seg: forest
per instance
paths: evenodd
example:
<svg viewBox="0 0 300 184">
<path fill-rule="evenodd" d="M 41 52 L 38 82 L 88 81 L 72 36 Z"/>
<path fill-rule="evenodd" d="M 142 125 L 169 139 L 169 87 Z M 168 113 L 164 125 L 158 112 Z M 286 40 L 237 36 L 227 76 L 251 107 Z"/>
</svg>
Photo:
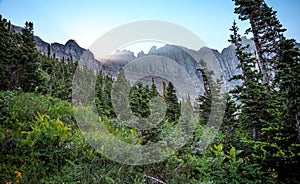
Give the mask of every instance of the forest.
<svg viewBox="0 0 300 184">
<path fill-rule="evenodd" d="M 235 76 L 230 80 L 243 80 L 242 84 L 225 94 L 226 110 L 218 134 L 204 150 L 200 145 L 212 107 L 213 90 L 218 90 L 218 84 L 213 82 L 209 72 L 202 72 L 205 88 L 205 94 L 200 96 L 195 104 L 179 101 L 176 94 L 176 89 L 171 81 L 163 81 L 161 85 L 163 92 L 159 93 L 154 77 L 150 86 L 139 82 L 129 88 L 128 107 L 137 118 L 147 118 L 151 113 L 151 99 L 155 97 L 165 103 L 165 115 L 153 130 L 144 130 L 128 127 L 116 114 L 112 95 L 113 83 L 123 80 L 128 83 L 121 71 L 117 80 L 100 72 L 96 75 L 94 100 L 99 119 L 111 135 L 124 142 L 137 145 L 149 145 L 162 140 L 171 134 L 175 126 L 180 122 L 183 106 L 198 110 L 199 116 L 191 139 L 181 148 L 166 158 L 154 163 L 142 165 L 126 164 L 115 161 L 98 152 L 86 139 L 75 117 L 76 111 L 88 112 L 89 107 L 83 105 L 74 107 L 72 103 L 72 85 L 74 73 L 79 66 L 72 58 L 57 59 L 49 50 L 47 55 L 42 55 L 36 48 L 33 32 L 33 22 L 26 22 L 20 34 L 12 30 L 12 23 L 0 15 L 0 135 L 0 183 L 10 184 L 15 183 L 120 183 L 136 184 L 151 183 L 157 184 L 236 183 L 300 183 L 300 73 L 300 51 L 296 47 L 296 40 L 286 38 L 284 34 L 286 30 L 277 17 L 277 13 L 262 0 L 233 0 L 235 5 L 234 13 L 238 15 L 240 20 L 249 22 L 249 29 L 244 33 L 240 33 L 238 25 L 234 20 L 228 36 L 229 43 L 235 45 L 235 53 L 243 73 Z M 255 55 L 246 51 L 248 47 L 243 45 L 241 39 L 244 34 L 252 38 L 256 49 Z M 81 72 L 93 72 L 82 66 Z M 215 131 L 213 125 L 208 131 Z"/>
</svg>

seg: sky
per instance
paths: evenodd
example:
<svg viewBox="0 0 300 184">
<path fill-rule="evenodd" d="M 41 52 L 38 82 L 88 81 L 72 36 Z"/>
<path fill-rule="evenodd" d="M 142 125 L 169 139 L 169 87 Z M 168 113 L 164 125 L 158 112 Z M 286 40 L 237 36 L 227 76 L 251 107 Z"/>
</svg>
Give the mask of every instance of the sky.
<svg viewBox="0 0 300 184">
<path fill-rule="evenodd" d="M 233 20 L 238 20 L 237 15 L 233 14 L 234 5 L 231 0 L 143 0 L 82 0 L 0 0 L 0 14 L 5 18 L 9 20 L 16 25 L 23 26 L 27 20 L 34 22 L 34 34 L 39 36 L 45 41 L 51 43 L 56 42 L 65 44 L 69 39 L 74 39 L 82 47 L 88 49 L 95 40 L 112 29 L 124 24 L 136 21 L 147 20 L 159 20 L 171 22 L 187 28 L 194 33 L 204 41 L 208 47 L 216 49 L 220 51 L 229 45 L 228 40 L 230 33 L 229 28 L 231 27 Z M 267 4 L 272 7 L 278 12 L 278 17 L 284 27 L 288 29 L 285 35 L 289 38 L 293 38 L 300 42 L 300 0 L 266 0 Z M 248 22 L 238 22 L 241 32 L 247 28 Z M 141 48 L 131 48 L 134 50 L 142 49 L 147 50 L 140 45 Z"/>
</svg>

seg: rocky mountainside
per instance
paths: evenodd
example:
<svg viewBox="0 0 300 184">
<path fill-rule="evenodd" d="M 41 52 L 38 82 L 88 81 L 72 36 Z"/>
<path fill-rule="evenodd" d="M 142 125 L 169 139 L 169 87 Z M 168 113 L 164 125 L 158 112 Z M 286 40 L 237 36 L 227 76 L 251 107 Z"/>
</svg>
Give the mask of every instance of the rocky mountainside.
<svg viewBox="0 0 300 184">
<path fill-rule="evenodd" d="M 35 41 L 38 51 L 45 55 L 49 54 L 49 48 L 50 50 L 50 55 L 60 60 L 68 58 L 79 62 L 79 66 L 87 65 L 90 68 L 92 68 L 96 71 L 101 70 L 105 74 L 115 78 L 119 70 L 125 67 L 130 68 L 131 76 L 135 80 L 141 81 L 146 84 L 151 85 L 151 78 L 154 77 L 160 92 L 162 80 L 168 81 L 168 77 L 172 77 L 171 75 L 161 76 L 154 75 L 156 71 L 167 74 L 173 74 L 173 79 L 180 81 L 182 71 L 178 69 L 178 65 L 187 72 L 190 78 L 189 79 L 195 87 L 199 94 L 204 93 L 204 87 L 202 75 L 200 71 L 201 65 L 198 63 L 202 60 L 206 62 L 207 68 L 209 70 L 214 70 L 213 79 L 223 79 L 225 88 L 221 90 L 226 91 L 231 89 L 236 85 L 240 84 L 241 81 L 228 81 L 231 77 L 242 72 L 241 70 L 236 68 L 238 66 L 239 62 L 235 56 L 235 51 L 234 46 L 231 45 L 220 52 L 216 50 L 205 47 L 201 48 L 197 51 L 179 46 L 171 45 L 166 45 L 160 48 L 153 46 L 147 54 L 140 52 L 135 56 L 133 52 L 126 50 L 116 51 L 105 60 L 97 61 L 91 52 L 81 47 L 73 40 L 68 40 L 65 44 L 55 43 L 50 44 L 44 41 L 39 37 L 35 35 Z M 248 51 L 253 53 L 254 49 L 253 41 L 243 37 L 242 40 L 245 45 L 249 44 L 250 46 Z M 135 74 L 142 73 L 146 74 L 139 79 L 135 77 L 139 75 L 134 76 L 133 73 Z M 21 28 L 14 25 L 15 32 L 20 32 Z M 140 62 L 136 67 L 129 63 L 137 63 L 136 61 Z M 166 62 L 173 62 L 172 66 Z M 130 81 L 132 84 L 137 81 Z M 153 73 L 148 72 L 153 70 Z"/>
<path fill-rule="evenodd" d="M 204 47 L 197 51 L 188 49 L 180 46 L 170 45 L 166 45 L 158 49 L 154 46 L 150 49 L 149 53 L 139 52 L 136 57 L 133 52 L 125 50 L 116 52 L 104 61 L 102 59 L 102 69 L 105 74 L 115 77 L 120 69 L 133 62 L 146 60 L 150 63 L 149 57 L 152 57 L 154 61 L 160 60 L 161 62 L 166 58 L 176 62 L 180 66 L 189 74 L 192 83 L 200 94 L 204 92 L 202 74 L 199 69 L 201 68 L 199 61 L 203 60 L 208 65 L 207 70 L 213 70 L 214 72 L 213 79 L 223 79 L 224 85 L 223 91 L 228 91 L 236 85 L 241 84 L 241 81 L 228 81 L 231 77 L 242 72 L 240 69 L 236 69 L 239 63 L 235 55 L 235 48 L 231 45 L 220 52 L 216 50 Z M 165 73 L 172 73 L 176 74 L 177 67 L 171 65 L 166 68 L 166 66 L 161 66 L 159 62 L 152 62 L 150 68 L 165 68 Z M 133 68 L 131 65 L 131 73 L 147 73 L 147 70 L 152 70 L 145 64 L 144 68 L 141 66 Z M 250 45 L 249 52 L 254 50 L 254 45 L 252 41 L 243 37 L 243 42 Z M 154 76 L 157 82 L 158 86 L 161 86 L 161 80 L 169 81 L 161 76 Z M 145 84 L 151 85 L 151 76 L 142 79 Z M 129 82 L 134 83 L 134 80 Z M 179 78 L 182 76 L 176 76 Z M 134 76 L 133 79 L 137 79 Z M 154 56 L 160 56 L 158 57 L 153 57 Z"/>
<path fill-rule="evenodd" d="M 75 40 L 71 40 L 67 41 L 64 45 L 59 43 L 54 43 L 50 44 L 44 41 L 40 38 L 37 36 L 35 36 L 35 41 L 37 49 L 40 52 L 44 55 L 46 55 L 50 54 L 50 56 L 56 58 L 60 60 L 65 59 L 69 59 L 73 61 L 77 61 L 79 62 L 79 66 L 87 66 L 96 70 L 101 67 L 101 63 L 96 60 L 93 55 L 90 51 L 83 48 L 78 45 Z"/>
<path fill-rule="evenodd" d="M 68 59 L 73 61 L 77 61 L 79 62 L 79 66 L 87 66 L 96 70 L 97 70 L 101 67 L 101 63 L 95 59 L 93 55 L 90 51 L 83 48 L 78 45 L 75 40 L 70 40 L 65 43 L 66 44 L 56 43 L 48 43 L 41 39 L 41 38 L 35 34 L 34 39 L 36 46 L 37 49 L 41 54 L 46 55 L 50 54 L 50 56 L 59 60 L 66 60 Z M 12 25 L 12 31 L 17 34 L 21 33 L 22 27 Z"/>
</svg>

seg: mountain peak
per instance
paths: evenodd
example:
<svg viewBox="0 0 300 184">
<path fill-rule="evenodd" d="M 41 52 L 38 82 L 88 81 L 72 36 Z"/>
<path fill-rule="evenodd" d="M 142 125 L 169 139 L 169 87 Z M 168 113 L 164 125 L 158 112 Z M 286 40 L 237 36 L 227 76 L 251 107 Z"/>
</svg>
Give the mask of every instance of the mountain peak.
<svg viewBox="0 0 300 184">
<path fill-rule="evenodd" d="M 155 51 L 157 48 L 155 45 L 151 47 L 148 53 L 148 54 L 152 54 L 151 53 L 155 52 Z"/>
<path fill-rule="evenodd" d="M 65 46 L 74 47 L 80 47 L 76 41 L 72 39 L 68 40 L 65 44 Z"/>
</svg>

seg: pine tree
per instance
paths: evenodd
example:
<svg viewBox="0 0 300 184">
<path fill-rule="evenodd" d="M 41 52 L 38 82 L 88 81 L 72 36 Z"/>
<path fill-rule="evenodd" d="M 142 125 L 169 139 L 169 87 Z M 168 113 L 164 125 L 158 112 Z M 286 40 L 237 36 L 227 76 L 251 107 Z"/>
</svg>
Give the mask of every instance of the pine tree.
<svg viewBox="0 0 300 184">
<path fill-rule="evenodd" d="M 41 54 L 36 50 L 33 33 L 33 23 L 29 22 L 25 22 L 25 27 L 21 30 L 21 34 L 16 34 L 12 28 L 11 29 L 11 24 L 1 17 L 0 29 L 2 41 L 1 42 L 1 64 L 0 62 L 2 82 L 1 89 L 16 89 L 20 88 L 26 91 L 36 91 L 40 87 L 44 86 L 45 84 L 46 73 L 42 71 L 41 66 L 40 56 Z"/>
<path fill-rule="evenodd" d="M 18 66 L 16 73 L 15 88 L 20 87 L 25 91 L 33 91 L 37 87 L 44 84 L 41 67 L 41 64 L 39 58 L 39 54 L 35 46 L 34 38 L 33 33 L 33 23 L 31 22 L 26 22 L 24 27 L 21 32 L 22 32 L 20 36 L 20 46 L 18 50 L 18 58 L 17 56 L 18 62 Z"/>
<path fill-rule="evenodd" d="M 105 101 L 103 109 L 104 108 L 106 112 L 106 115 L 109 117 L 116 117 L 112 103 L 112 99 L 111 94 L 112 92 L 113 80 L 110 76 L 106 76 L 104 81 L 103 88 L 104 101 Z"/>
<path fill-rule="evenodd" d="M 278 84 L 279 89 L 283 99 L 284 99 L 283 117 L 285 124 L 290 126 L 289 130 L 296 130 L 288 133 L 289 135 L 297 139 L 297 141 L 300 145 L 300 88 L 299 84 L 300 76 L 300 51 L 295 46 L 295 40 L 289 39 L 283 39 L 280 44 L 278 55 L 278 61 L 276 71 L 276 84 Z"/>
<path fill-rule="evenodd" d="M 211 89 L 213 81 L 212 78 L 212 71 L 207 71 L 207 67 L 205 62 L 202 60 L 200 60 L 199 63 L 200 67 L 199 69 L 202 75 L 204 86 L 205 93 L 197 98 L 197 103 L 196 107 L 200 109 L 196 109 L 199 111 L 199 120 L 201 124 L 207 124 L 208 119 L 211 112 L 212 98 Z"/>
<path fill-rule="evenodd" d="M 150 114 L 150 106 L 151 92 L 147 84 L 145 87 L 141 82 L 139 82 L 134 86 L 132 87 L 130 95 L 130 105 L 132 110 L 135 115 L 141 118 L 147 118 Z"/>
<path fill-rule="evenodd" d="M 160 95 L 159 94 L 157 90 L 157 86 L 155 84 L 154 77 L 152 77 L 151 81 L 152 79 L 151 90 L 151 95 L 152 97 Z"/>
<path fill-rule="evenodd" d="M 98 112 L 101 117 L 105 116 L 110 118 L 115 117 L 115 114 L 112 106 L 111 95 L 112 84 L 112 80 L 110 77 L 106 76 L 105 77 L 101 71 L 97 74 L 96 86 L 95 87 L 96 94 L 95 101 L 98 111 Z"/>
<path fill-rule="evenodd" d="M 72 86 L 73 76 L 78 65 L 78 62 L 74 62 L 69 60 L 65 61 L 64 58 L 60 61 L 58 59 L 54 59 L 50 57 L 43 55 L 39 54 L 39 59 L 41 63 L 41 70 L 46 72 L 46 76 L 45 84 L 44 86 L 40 86 L 41 90 L 40 92 L 49 94 L 50 95 L 54 97 L 60 98 L 64 100 L 71 101 L 72 95 Z"/>
<path fill-rule="evenodd" d="M 47 46 L 47 57 L 50 58 L 51 52 L 51 48 L 49 43 Z"/>
<path fill-rule="evenodd" d="M 220 126 L 222 122 L 222 119 L 225 105 L 226 102 L 220 90 L 223 82 L 219 79 L 215 81 L 213 79 L 213 71 L 209 70 L 208 71 L 207 64 L 202 60 L 199 61 L 199 66 L 198 70 L 201 72 L 203 80 L 204 86 L 204 94 L 199 96 L 196 100 L 195 109 L 197 112 L 198 110 L 199 120 L 200 124 L 205 125 L 209 127 L 219 129 Z"/>
<path fill-rule="evenodd" d="M 162 95 L 163 99 L 166 99 L 167 91 L 167 89 L 165 81 L 162 81 L 162 86 L 163 94 Z"/>
<path fill-rule="evenodd" d="M 285 39 L 283 32 L 285 31 L 276 16 L 276 11 L 273 11 L 263 0 L 257 1 L 249 0 L 243 1 L 239 0 L 235 0 L 236 8 L 234 13 L 238 13 L 241 20 L 250 20 L 251 28 L 247 31 L 253 33 L 254 41 L 256 48 L 258 57 L 257 61 L 261 67 L 263 81 L 260 80 L 260 72 L 257 73 L 254 62 L 250 65 L 244 65 L 255 58 L 250 55 L 246 56 L 244 52 L 245 48 L 241 47 L 239 36 L 237 36 L 237 28 L 232 27 L 233 34 L 230 41 L 237 46 L 236 52 L 237 56 L 241 63 L 243 74 L 235 77 L 232 79 L 242 79 L 244 82 L 242 86 L 238 87 L 233 91 L 234 95 L 241 103 L 241 113 L 239 116 L 239 122 L 246 123 L 248 119 L 255 122 L 258 133 L 254 140 L 249 139 L 246 141 L 251 147 L 253 155 L 257 162 L 262 164 L 265 168 L 270 167 L 275 167 L 279 174 L 279 181 L 286 182 L 296 181 L 299 176 L 299 172 L 295 172 L 292 168 L 296 167 L 300 160 L 298 155 L 300 146 L 297 142 L 299 135 L 299 85 L 296 84 L 299 80 L 299 52 L 295 47 L 294 41 Z"/>
<path fill-rule="evenodd" d="M 238 120 L 237 112 L 238 108 L 236 103 L 229 94 L 226 94 L 226 108 L 223 120 L 222 126 L 220 129 L 221 132 L 225 135 L 224 138 L 224 142 L 226 143 L 230 143 L 233 147 L 238 148 L 242 150 L 245 150 L 244 146 L 240 141 L 240 135 L 245 131 Z"/>
<path fill-rule="evenodd" d="M 178 121 L 178 120 L 180 116 L 180 105 L 178 101 L 178 97 L 177 97 L 175 88 L 172 82 L 169 82 L 167 87 L 166 90 L 166 95 L 165 99 L 167 107 L 166 113 L 166 117 L 169 122 L 171 122 Z"/>
<path fill-rule="evenodd" d="M 258 139 L 259 130 L 264 126 L 264 121 L 266 113 L 264 109 L 266 108 L 266 100 L 268 99 L 268 95 L 263 83 L 261 79 L 262 74 L 255 68 L 256 64 L 256 58 L 253 57 L 251 53 L 248 53 L 244 51 L 247 47 L 242 46 L 240 35 L 238 33 L 238 28 L 235 22 L 230 30 L 234 33 L 230 37 L 230 42 L 236 46 L 236 55 L 241 64 L 237 67 L 242 68 L 243 74 L 238 75 L 234 76 L 231 80 L 243 80 L 243 84 L 232 91 L 233 97 L 237 99 L 240 103 L 241 113 L 240 119 L 243 123 L 243 125 L 247 130 L 252 129 L 252 135 L 254 140 Z"/>
<path fill-rule="evenodd" d="M 263 80 L 264 84 L 269 85 L 273 81 L 274 77 L 272 74 L 274 65 L 274 56 L 278 49 L 280 41 L 283 37 L 283 33 L 286 29 L 282 28 L 282 26 L 279 21 L 276 17 L 277 12 L 272 10 L 272 8 L 268 7 L 266 3 L 262 0 L 234 0 L 236 8 L 235 9 L 235 13 L 239 15 L 239 17 L 242 21 L 249 20 L 249 22 L 251 27 L 245 32 L 247 33 L 251 32 L 253 34 L 253 38 L 257 52 L 258 59 L 258 63 L 261 71 L 263 75 Z"/>
<path fill-rule="evenodd" d="M 13 65 L 14 62 L 12 56 L 13 56 L 14 46 L 11 40 L 12 35 L 11 35 L 9 23 L 6 19 L 2 18 L 1 14 L 0 17 L 0 79 L 1 77 L 0 84 L 0 90 L 6 90 L 10 88 L 10 79 L 11 69 Z"/>
<path fill-rule="evenodd" d="M 114 84 L 113 86 L 112 83 L 112 79 L 108 84 L 112 85 L 112 87 L 107 88 L 107 92 L 110 91 L 110 93 L 109 94 L 105 92 L 106 99 L 107 99 L 109 103 L 108 105 L 112 107 L 112 104 L 114 104 L 113 109 L 118 117 L 121 121 L 129 121 L 133 119 L 134 115 L 131 110 L 130 107 L 130 88 L 131 90 L 130 82 L 126 79 L 125 75 L 124 70 L 120 70 L 120 71 L 115 82 L 114 80 Z M 108 86 L 105 84 L 104 89 Z"/>
</svg>

